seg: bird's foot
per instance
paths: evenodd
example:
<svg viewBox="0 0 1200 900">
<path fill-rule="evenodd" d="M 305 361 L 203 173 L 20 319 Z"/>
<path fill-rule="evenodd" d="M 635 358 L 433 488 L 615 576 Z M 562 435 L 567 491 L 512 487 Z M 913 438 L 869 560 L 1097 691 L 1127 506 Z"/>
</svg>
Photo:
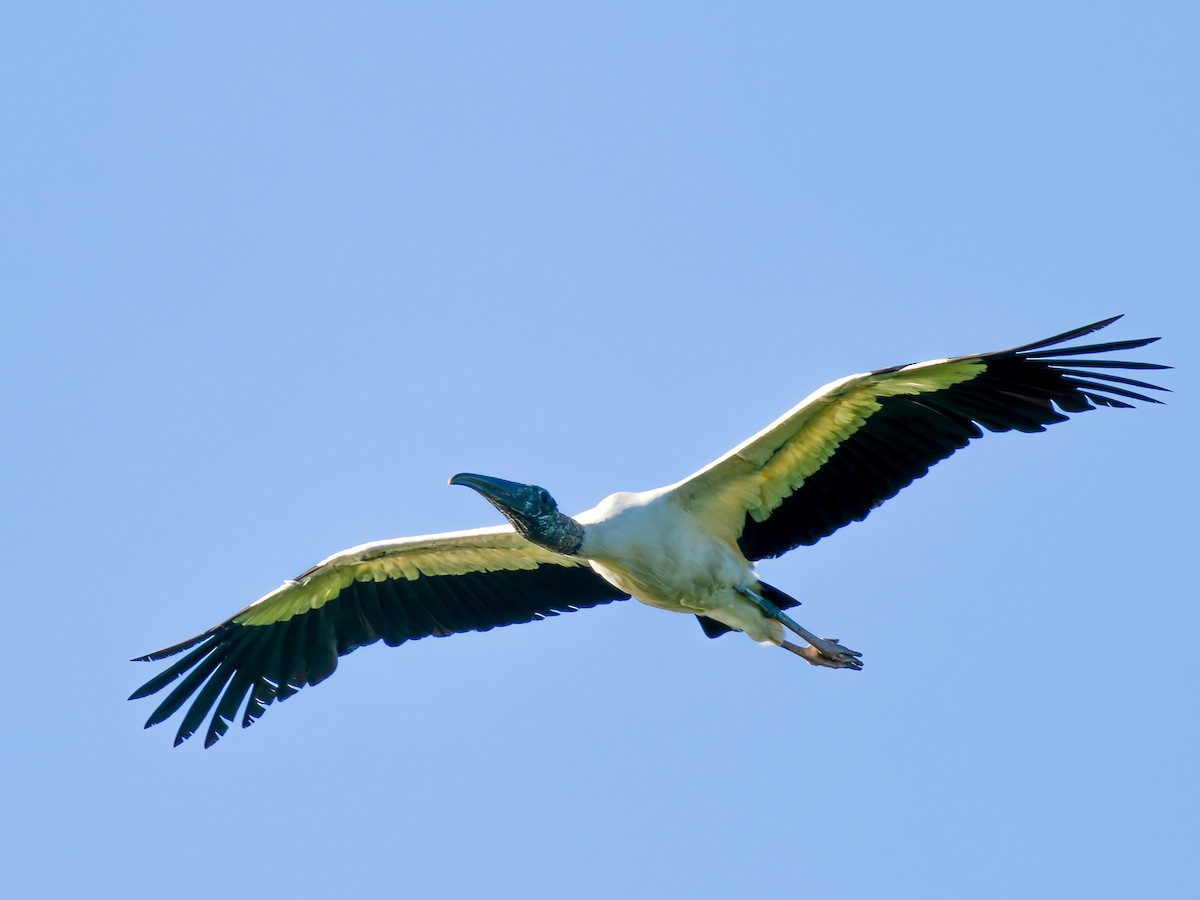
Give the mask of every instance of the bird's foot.
<svg viewBox="0 0 1200 900">
<path fill-rule="evenodd" d="M 810 646 L 799 646 L 786 641 L 782 644 L 785 648 L 802 657 L 812 665 L 834 668 L 849 668 L 860 671 L 863 666 L 861 659 L 862 654 L 844 647 L 834 638 L 813 638 L 808 638 Z"/>
</svg>

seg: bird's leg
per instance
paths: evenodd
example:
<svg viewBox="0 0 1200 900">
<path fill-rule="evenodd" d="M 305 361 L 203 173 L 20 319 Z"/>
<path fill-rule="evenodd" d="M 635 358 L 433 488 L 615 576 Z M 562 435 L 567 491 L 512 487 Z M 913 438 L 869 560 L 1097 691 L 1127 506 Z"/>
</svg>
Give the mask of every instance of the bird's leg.
<svg viewBox="0 0 1200 900">
<path fill-rule="evenodd" d="M 802 647 L 787 641 L 782 642 L 783 647 L 807 660 L 810 664 L 835 668 L 844 668 L 861 669 L 863 664 L 860 660 L 862 654 L 844 647 L 835 638 L 820 638 L 801 626 L 793 620 L 777 606 L 754 591 L 747 588 L 736 588 L 737 592 L 750 599 L 769 617 L 778 621 L 809 644 L 809 647 Z"/>
<path fill-rule="evenodd" d="M 812 665 L 836 668 L 851 668 L 857 670 L 861 670 L 863 664 L 859 658 L 861 654 L 843 647 L 833 639 L 824 639 L 820 642 L 826 647 L 831 646 L 837 651 L 832 655 L 816 646 L 803 646 L 792 643 L 786 640 L 781 641 L 780 646 L 803 658 Z"/>
</svg>

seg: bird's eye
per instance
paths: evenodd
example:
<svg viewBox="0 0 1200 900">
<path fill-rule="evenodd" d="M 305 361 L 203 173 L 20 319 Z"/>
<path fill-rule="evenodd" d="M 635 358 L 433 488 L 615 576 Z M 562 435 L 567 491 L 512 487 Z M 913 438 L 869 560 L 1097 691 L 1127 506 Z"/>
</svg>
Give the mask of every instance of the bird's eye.
<svg viewBox="0 0 1200 900">
<path fill-rule="evenodd" d="M 544 489 L 540 488 L 537 495 L 539 503 L 544 506 L 549 504 L 551 500 L 549 493 Z"/>
</svg>

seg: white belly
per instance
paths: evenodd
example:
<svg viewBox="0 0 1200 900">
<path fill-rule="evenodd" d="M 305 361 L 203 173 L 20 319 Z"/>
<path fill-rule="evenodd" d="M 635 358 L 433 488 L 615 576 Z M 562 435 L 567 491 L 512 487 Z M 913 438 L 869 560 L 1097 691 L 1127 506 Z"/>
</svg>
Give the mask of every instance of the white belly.
<svg viewBox="0 0 1200 900">
<path fill-rule="evenodd" d="M 738 589 L 758 590 L 752 567 L 735 546 L 705 531 L 693 516 L 660 491 L 639 494 L 616 494 L 577 518 L 585 527 L 585 540 L 581 552 L 599 575 L 645 604 L 670 611 L 703 615 L 746 633 L 754 640 L 766 643 L 780 643 L 784 631 L 779 622 L 769 618 Z"/>
</svg>

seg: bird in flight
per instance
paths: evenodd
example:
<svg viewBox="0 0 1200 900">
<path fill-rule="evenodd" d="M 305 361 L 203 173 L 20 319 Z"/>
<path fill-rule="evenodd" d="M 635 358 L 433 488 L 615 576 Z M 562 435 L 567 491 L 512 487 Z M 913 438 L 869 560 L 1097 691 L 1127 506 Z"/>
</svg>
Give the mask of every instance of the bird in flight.
<svg viewBox="0 0 1200 900">
<path fill-rule="evenodd" d="M 861 669 L 861 653 L 806 630 L 786 612 L 800 603 L 755 576 L 754 563 L 818 541 L 880 505 L 940 461 L 988 431 L 1036 432 L 1095 406 L 1129 408 L 1132 401 L 1161 402 L 1142 392 L 1166 389 L 1111 371 L 1167 369 L 1152 363 L 1089 357 L 1144 347 L 1157 337 L 1060 347 L 1114 323 L 1118 316 L 1013 349 L 898 366 L 846 377 L 825 385 L 774 422 L 709 465 L 674 484 L 648 491 L 615 493 L 581 514 L 565 516 L 545 488 L 478 474 L 457 474 L 449 482 L 481 493 L 509 522 L 503 526 L 369 543 L 334 554 L 225 621 L 195 637 L 137 659 L 148 662 L 184 655 L 132 693 L 141 699 L 174 685 L 147 720 L 146 728 L 165 721 L 191 699 L 175 737 L 176 746 L 194 734 L 211 712 L 204 746 L 216 743 L 241 711 L 243 728 L 258 719 L 268 706 L 332 675 L 339 657 L 380 640 L 393 648 L 406 641 L 524 623 L 632 597 L 655 608 L 695 615 L 709 638 L 738 630 L 759 643 L 784 648 L 817 667 Z"/>
</svg>

